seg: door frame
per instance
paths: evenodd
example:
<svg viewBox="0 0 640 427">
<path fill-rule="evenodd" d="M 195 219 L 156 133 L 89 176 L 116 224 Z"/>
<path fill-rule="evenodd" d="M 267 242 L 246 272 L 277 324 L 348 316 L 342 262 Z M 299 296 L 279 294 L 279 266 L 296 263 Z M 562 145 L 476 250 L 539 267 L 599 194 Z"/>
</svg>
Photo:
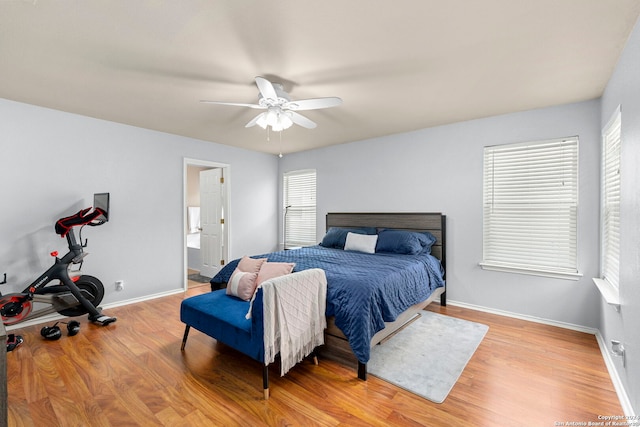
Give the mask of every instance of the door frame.
<svg viewBox="0 0 640 427">
<path fill-rule="evenodd" d="M 187 216 L 187 181 L 188 167 L 191 166 L 212 168 L 219 168 L 223 170 L 224 184 L 224 193 L 223 204 L 225 225 L 223 228 L 222 240 L 224 243 L 221 255 L 224 260 L 228 262 L 230 252 L 231 218 L 230 203 L 231 173 L 229 164 L 189 158 L 184 157 L 183 160 L 183 203 L 182 201 L 183 210 L 182 238 L 183 244 L 183 287 L 186 291 L 188 287 L 188 263 L 187 256 L 188 252 L 187 247 L 187 225 L 188 221 Z"/>
</svg>

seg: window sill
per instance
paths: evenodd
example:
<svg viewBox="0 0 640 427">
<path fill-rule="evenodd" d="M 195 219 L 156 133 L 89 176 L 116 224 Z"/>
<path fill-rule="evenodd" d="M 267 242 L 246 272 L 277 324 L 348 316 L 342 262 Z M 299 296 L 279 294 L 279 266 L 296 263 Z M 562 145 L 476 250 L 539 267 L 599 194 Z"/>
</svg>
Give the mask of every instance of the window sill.
<svg viewBox="0 0 640 427">
<path fill-rule="evenodd" d="M 569 280 L 579 280 L 583 275 L 579 273 L 563 272 L 527 268 L 523 267 L 508 266 L 481 262 L 479 264 L 483 270 L 487 270 L 504 272 L 522 274 Z"/>
<path fill-rule="evenodd" d="M 606 280 L 598 278 L 592 278 L 593 281 L 599 290 L 607 304 L 612 305 L 618 312 L 620 308 L 620 298 L 618 289 L 616 288 Z"/>
</svg>

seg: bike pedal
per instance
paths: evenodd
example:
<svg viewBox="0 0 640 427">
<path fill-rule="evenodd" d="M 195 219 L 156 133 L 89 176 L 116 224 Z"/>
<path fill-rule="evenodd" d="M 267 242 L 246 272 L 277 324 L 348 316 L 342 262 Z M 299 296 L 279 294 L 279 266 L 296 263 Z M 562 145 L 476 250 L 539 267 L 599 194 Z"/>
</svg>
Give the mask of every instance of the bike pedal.
<svg viewBox="0 0 640 427">
<path fill-rule="evenodd" d="M 91 321 L 102 326 L 106 326 L 112 323 L 116 322 L 117 318 L 108 316 L 106 315 L 100 315 L 96 317 L 90 316 L 89 319 Z"/>
</svg>

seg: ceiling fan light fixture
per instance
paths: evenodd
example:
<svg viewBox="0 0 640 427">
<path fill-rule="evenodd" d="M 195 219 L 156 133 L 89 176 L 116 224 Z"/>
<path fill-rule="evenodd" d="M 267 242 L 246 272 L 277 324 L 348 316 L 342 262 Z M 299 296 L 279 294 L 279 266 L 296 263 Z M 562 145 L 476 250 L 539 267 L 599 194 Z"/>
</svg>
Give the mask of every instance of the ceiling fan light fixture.
<svg viewBox="0 0 640 427">
<path fill-rule="evenodd" d="M 273 129 L 273 127 L 278 125 L 279 121 L 279 116 L 278 112 L 273 109 L 269 109 L 269 110 L 266 114 L 266 119 L 267 125 L 271 126 Z"/>
<path fill-rule="evenodd" d="M 257 119 L 256 124 L 262 128 L 265 129 L 270 126 L 273 131 L 279 132 L 283 130 L 287 129 L 293 125 L 292 119 L 285 112 L 279 111 L 271 107 L 267 112 L 261 114 L 259 118 Z"/>
<path fill-rule="evenodd" d="M 283 129 L 287 129 L 293 125 L 293 122 L 289 115 L 285 114 L 280 114 L 279 117 L 279 122 L 281 125 Z"/>
<path fill-rule="evenodd" d="M 267 113 L 261 113 L 258 118 L 256 122 L 256 124 L 262 128 L 262 129 L 266 129 L 268 124 L 267 121 Z"/>
</svg>

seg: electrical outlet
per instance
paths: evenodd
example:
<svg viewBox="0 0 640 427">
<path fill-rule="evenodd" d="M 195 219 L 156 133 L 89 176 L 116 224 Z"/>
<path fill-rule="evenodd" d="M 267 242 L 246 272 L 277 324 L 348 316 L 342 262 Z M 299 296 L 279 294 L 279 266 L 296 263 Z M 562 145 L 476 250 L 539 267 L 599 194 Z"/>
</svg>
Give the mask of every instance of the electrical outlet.
<svg viewBox="0 0 640 427">
<path fill-rule="evenodd" d="M 624 346 L 620 341 L 616 340 L 611 340 L 612 348 L 612 354 L 614 355 L 622 358 L 622 361 L 623 367 L 626 367 L 626 363 L 625 350 Z"/>
<path fill-rule="evenodd" d="M 124 287 L 124 282 L 123 280 L 119 280 L 115 282 L 115 290 L 118 291 L 122 291 Z"/>
</svg>

